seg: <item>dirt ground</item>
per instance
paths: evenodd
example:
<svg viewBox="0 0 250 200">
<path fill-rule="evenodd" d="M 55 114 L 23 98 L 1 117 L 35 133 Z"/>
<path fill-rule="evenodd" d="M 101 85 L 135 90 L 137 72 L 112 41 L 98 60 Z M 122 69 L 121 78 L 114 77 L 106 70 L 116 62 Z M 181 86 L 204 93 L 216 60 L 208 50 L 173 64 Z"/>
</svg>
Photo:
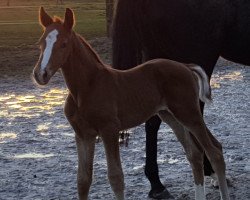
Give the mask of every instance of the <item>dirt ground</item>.
<svg viewBox="0 0 250 200">
<path fill-rule="evenodd" d="M 37 46 L 22 46 L 12 49 L 0 48 L 0 200 L 77 200 L 76 183 L 77 157 L 73 131 L 66 120 L 63 113 L 63 105 L 67 90 L 60 73 L 55 75 L 47 87 L 39 87 L 33 83 L 30 77 L 33 67 L 38 57 L 39 52 Z M 250 200 L 250 105 L 249 101 L 250 91 L 250 68 L 220 59 L 217 65 L 212 79 L 213 95 L 213 103 L 205 108 L 205 118 L 208 125 L 214 134 L 223 145 L 225 158 L 227 166 L 227 175 L 231 183 L 230 192 L 231 200 Z M 161 180 L 166 184 L 170 192 L 176 199 L 183 200 L 194 199 L 194 191 L 191 170 L 180 145 L 171 131 L 166 125 L 162 125 L 159 134 L 159 153 L 158 161 Z M 144 124 L 131 130 L 130 140 L 128 147 L 121 145 L 121 153 L 126 185 L 126 200 L 146 200 L 150 186 L 143 172 L 145 157 L 145 143 Z M 94 166 L 94 178 L 90 193 L 90 200 L 115 199 L 106 176 L 106 162 L 102 142 L 96 144 L 96 150 Z M 91 42 L 105 60 L 110 63 L 110 42 L 105 38 L 99 38 Z M 219 191 L 210 185 L 210 179 L 206 180 L 206 186 L 207 200 L 219 200 Z"/>
</svg>

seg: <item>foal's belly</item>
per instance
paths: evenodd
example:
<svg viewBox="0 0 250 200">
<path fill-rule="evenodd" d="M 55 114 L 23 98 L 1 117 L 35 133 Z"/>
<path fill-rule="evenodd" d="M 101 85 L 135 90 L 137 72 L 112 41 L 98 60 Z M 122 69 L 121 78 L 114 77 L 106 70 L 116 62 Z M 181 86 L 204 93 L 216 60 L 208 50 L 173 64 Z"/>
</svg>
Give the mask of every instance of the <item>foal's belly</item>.
<svg viewBox="0 0 250 200">
<path fill-rule="evenodd" d="M 151 117 L 157 113 L 153 113 L 155 114 L 140 115 L 134 114 L 136 115 L 125 116 L 121 117 L 120 121 L 121 123 L 121 130 L 124 130 L 135 127 L 143 123 L 149 119 Z"/>
<path fill-rule="evenodd" d="M 160 105 L 162 104 L 157 103 L 153 103 L 145 105 L 146 104 L 140 103 L 135 103 L 134 106 L 132 106 L 129 108 L 118 113 L 118 117 L 120 121 L 122 130 L 128 129 L 139 125 L 145 122 L 153 116 L 156 115 L 163 106 Z"/>
</svg>

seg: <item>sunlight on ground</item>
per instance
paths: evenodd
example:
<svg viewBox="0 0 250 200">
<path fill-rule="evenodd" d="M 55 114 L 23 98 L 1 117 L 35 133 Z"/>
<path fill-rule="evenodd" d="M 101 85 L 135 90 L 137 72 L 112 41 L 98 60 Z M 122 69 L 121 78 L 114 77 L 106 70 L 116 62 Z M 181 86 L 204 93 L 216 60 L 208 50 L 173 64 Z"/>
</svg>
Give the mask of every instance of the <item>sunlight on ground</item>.
<svg viewBox="0 0 250 200">
<path fill-rule="evenodd" d="M 216 88 L 220 88 L 221 87 L 220 83 L 217 82 L 217 79 L 216 81 L 213 77 L 210 82 L 211 88 L 215 88 L 214 89 Z"/>
<path fill-rule="evenodd" d="M 28 153 L 24 154 L 21 154 L 13 156 L 13 158 L 20 159 L 27 158 L 31 158 L 35 159 L 40 158 L 49 158 L 54 156 L 54 154 L 46 154 L 32 153 Z"/>
<path fill-rule="evenodd" d="M 44 93 L 33 95 L 25 95 L 5 94 L 1 96 L 0 97 L 0 102 L 1 106 L 0 113 L 0 117 L 5 117 L 8 115 L 9 118 L 23 117 L 27 118 L 31 118 L 36 116 L 40 116 L 40 113 L 45 112 L 48 114 L 54 114 L 58 106 L 63 106 L 67 92 L 68 91 L 64 89 L 60 89 L 54 88 L 49 91 Z"/>
<path fill-rule="evenodd" d="M 243 75 L 242 75 L 241 71 L 233 71 L 233 72 L 226 74 L 220 77 L 221 80 L 227 79 L 234 80 L 242 80 L 243 79 Z"/>
<path fill-rule="evenodd" d="M 177 159 L 170 158 L 168 161 L 169 165 L 170 164 L 178 163 L 180 161 Z"/>
<path fill-rule="evenodd" d="M 48 135 L 49 125 L 50 127 L 51 123 L 46 123 L 42 124 L 39 124 L 36 129 L 36 131 L 40 133 L 42 135 Z"/>
<path fill-rule="evenodd" d="M 166 164 L 164 163 L 174 164 L 182 161 L 179 160 L 177 159 L 170 157 L 172 158 L 166 159 L 157 159 L 158 164 Z"/>
<path fill-rule="evenodd" d="M 56 126 L 57 129 L 61 129 L 68 128 L 70 126 L 67 124 L 60 124 Z"/>
<path fill-rule="evenodd" d="M 133 170 L 135 174 L 139 174 L 143 172 L 144 170 L 144 165 L 139 165 L 132 168 L 132 170 Z"/>
<path fill-rule="evenodd" d="M 3 143 L 7 142 L 5 141 L 11 139 L 14 139 L 18 136 L 14 133 L 0 133 L 0 144 Z"/>
<path fill-rule="evenodd" d="M 234 81 L 237 80 L 242 80 L 243 78 L 242 72 L 240 71 L 233 71 L 233 72 L 225 74 L 226 75 L 216 75 L 212 76 L 210 83 L 212 88 L 220 88 L 221 86 L 220 82 L 224 80 Z"/>
<path fill-rule="evenodd" d="M 40 114 L 44 112 L 47 114 L 53 115 L 58 107 L 63 107 L 67 93 L 67 90 L 63 89 L 54 88 L 46 92 L 40 94 L 38 93 L 34 95 L 25 94 L 25 95 L 6 94 L 0 95 L 0 117 L 4 117 L 8 116 L 10 118 L 22 117 L 29 118 L 40 116 Z M 241 71 L 235 71 L 222 75 L 215 74 L 211 80 L 211 84 L 212 88 L 221 88 L 221 81 L 225 80 L 225 79 L 230 81 L 237 80 L 242 80 L 243 78 Z"/>
</svg>

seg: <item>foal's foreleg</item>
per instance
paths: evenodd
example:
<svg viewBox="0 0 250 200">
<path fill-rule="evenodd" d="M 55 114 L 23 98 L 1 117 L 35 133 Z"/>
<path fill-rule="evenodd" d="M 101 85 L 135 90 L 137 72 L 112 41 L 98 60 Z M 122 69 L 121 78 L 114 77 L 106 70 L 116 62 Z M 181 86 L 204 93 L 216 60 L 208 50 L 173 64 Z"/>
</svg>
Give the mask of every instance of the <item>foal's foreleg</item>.
<svg viewBox="0 0 250 200">
<path fill-rule="evenodd" d="M 174 117 L 172 114 L 166 111 L 160 111 L 159 115 L 163 121 L 169 125 L 182 145 L 186 153 L 187 158 L 189 161 L 192 168 L 193 176 L 194 176 L 195 188 L 195 199 L 198 200 L 204 200 L 205 198 L 204 178 L 203 169 L 203 150 L 192 135 L 190 135 L 189 131 L 182 126 Z"/>
<path fill-rule="evenodd" d="M 76 140 L 78 156 L 78 165 L 77 182 L 79 199 L 82 200 L 87 200 L 88 198 L 89 189 L 92 182 L 93 161 L 94 156 L 95 140 L 96 137 L 92 136 L 86 137 L 80 137 L 76 134 Z"/>
<path fill-rule="evenodd" d="M 124 200 L 124 178 L 121 163 L 119 149 L 119 133 L 117 132 L 104 132 L 106 133 L 102 133 L 101 137 L 102 137 L 104 143 L 107 160 L 108 168 L 108 176 L 112 189 L 114 192 L 117 200 Z"/>
<path fill-rule="evenodd" d="M 72 97 L 69 95 L 66 100 L 64 112 L 69 122 L 74 130 L 76 134 L 76 141 L 78 156 L 78 165 L 77 182 L 79 199 L 82 200 L 87 200 L 88 198 L 89 189 L 92 182 L 93 160 L 94 155 L 95 141 L 97 133 L 96 131 L 91 128 L 89 128 L 87 124 L 89 124 L 81 120 L 81 119 L 77 113 L 77 107 L 74 102 Z"/>
</svg>

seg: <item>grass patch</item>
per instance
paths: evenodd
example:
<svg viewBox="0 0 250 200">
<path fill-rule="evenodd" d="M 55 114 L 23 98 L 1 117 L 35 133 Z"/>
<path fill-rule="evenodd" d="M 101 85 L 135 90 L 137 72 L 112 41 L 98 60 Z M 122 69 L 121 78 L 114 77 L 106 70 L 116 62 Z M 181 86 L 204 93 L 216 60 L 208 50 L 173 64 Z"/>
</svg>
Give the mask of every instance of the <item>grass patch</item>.
<svg viewBox="0 0 250 200">
<path fill-rule="evenodd" d="M 40 6 L 39 1 L 33 1 L 23 0 L 23 4 L 20 4 L 21 1 L 13 1 L 10 7 L 0 7 L 0 47 L 11 47 L 23 45 L 29 45 L 34 44 L 38 40 L 42 33 L 42 30 L 38 23 L 38 10 Z M 47 12 L 51 15 L 57 15 L 63 18 L 64 12 L 66 7 L 70 7 L 74 10 L 76 17 L 76 25 L 75 30 L 87 39 L 104 36 L 106 34 L 105 7 L 104 0 L 95 1 L 65 1 L 65 5 L 55 5 L 55 1 L 43 1 L 43 5 L 46 9 Z M 18 3 L 15 5 L 14 3 Z"/>
</svg>

